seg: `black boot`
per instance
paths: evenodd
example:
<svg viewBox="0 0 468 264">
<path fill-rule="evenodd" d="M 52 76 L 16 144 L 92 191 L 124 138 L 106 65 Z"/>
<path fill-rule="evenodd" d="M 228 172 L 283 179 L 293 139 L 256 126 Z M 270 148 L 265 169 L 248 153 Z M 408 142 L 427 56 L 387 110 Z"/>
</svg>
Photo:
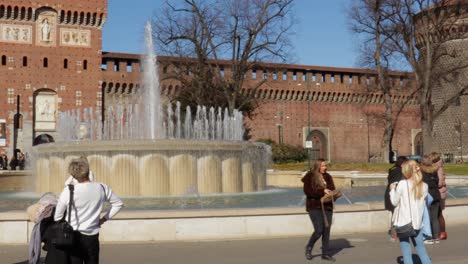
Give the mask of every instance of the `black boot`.
<svg viewBox="0 0 468 264">
<path fill-rule="evenodd" d="M 312 251 L 313 247 L 309 246 L 307 246 L 305 250 L 305 256 L 307 260 L 311 260 L 313 258 Z"/>
<path fill-rule="evenodd" d="M 321 258 L 324 260 L 331 261 L 335 261 L 337 260 L 333 257 L 329 255 L 324 254 L 322 254 Z"/>
</svg>

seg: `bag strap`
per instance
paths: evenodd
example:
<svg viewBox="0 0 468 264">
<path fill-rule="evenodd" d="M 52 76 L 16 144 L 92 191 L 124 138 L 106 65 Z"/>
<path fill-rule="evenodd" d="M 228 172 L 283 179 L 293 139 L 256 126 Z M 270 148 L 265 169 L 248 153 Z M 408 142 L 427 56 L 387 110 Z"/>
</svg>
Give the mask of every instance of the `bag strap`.
<svg viewBox="0 0 468 264">
<path fill-rule="evenodd" d="M 405 182 L 407 186 L 407 190 L 408 198 L 410 213 L 411 223 L 412 221 L 412 214 L 411 207 L 411 203 L 410 199 L 411 201 L 409 190 L 409 185 L 408 180 L 405 180 Z M 401 208 L 401 206 L 400 204 L 399 209 L 397 213 L 398 213 L 396 218 L 396 222 L 398 222 L 399 217 Z"/>
<path fill-rule="evenodd" d="M 329 223 L 325 213 L 324 204 L 322 199 L 320 199 L 321 203 L 322 212 L 324 221 L 325 223 L 325 227 L 329 227 Z M 332 202 L 332 206 L 334 209 L 334 196 L 332 192 L 332 199 L 331 197 Z"/>
<path fill-rule="evenodd" d="M 105 188 L 103 185 L 104 184 L 99 183 L 103 191 L 105 200 L 107 200 L 107 196 Z"/>
<path fill-rule="evenodd" d="M 69 199 L 68 216 L 68 222 L 70 225 L 71 221 L 71 212 L 73 200 L 74 192 L 74 185 L 70 184 L 68 185 L 70 197 Z"/>
<path fill-rule="evenodd" d="M 410 215 L 411 221 L 412 223 L 412 216 L 411 205 L 411 201 L 410 201 L 411 199 L 409 191 L 409 187 L 408 180 L 406 180 L 407 186 L 407 191 L 409 203 Z"/>
</svg>

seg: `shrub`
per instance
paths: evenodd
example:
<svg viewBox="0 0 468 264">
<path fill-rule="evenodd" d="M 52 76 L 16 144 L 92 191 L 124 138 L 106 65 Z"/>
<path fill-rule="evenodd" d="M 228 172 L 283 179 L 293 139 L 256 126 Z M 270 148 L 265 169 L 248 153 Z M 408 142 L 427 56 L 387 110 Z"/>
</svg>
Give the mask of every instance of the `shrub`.
<svg viewBox="0 0 468 264">
<path fill-rule="evenodd" d="M 296 146 L 285 144 L 278 144 L 270 139 L 260 139 L 256 141 L 270 145 L 272 148 L 272 159 L 274 163 L 301 162 L 307 160 L 307 151 L 301 146 Z"/>
</svg>

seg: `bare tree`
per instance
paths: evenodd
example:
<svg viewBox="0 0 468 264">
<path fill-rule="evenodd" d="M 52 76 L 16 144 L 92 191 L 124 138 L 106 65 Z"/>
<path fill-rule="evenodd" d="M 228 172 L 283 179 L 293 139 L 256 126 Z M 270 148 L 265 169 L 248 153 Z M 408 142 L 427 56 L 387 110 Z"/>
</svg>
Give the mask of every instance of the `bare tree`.
<svg viewBox="0 0 468 264">
<path fill-rule="evenodd" d="M 392 149 L 392 141 L 397 120 L 401 111 L 395 111 L 392 96 L 400 91 L 394 83 L 395 74 L 390 71 L 393 53 L 388 47 L 390 40 L 386 31 L 389 25 L 389 19 L 393 14 L 388 4 L 389 0 L 355 0 L 352 5 L 348 14 L 351 21 L 351 30 L 359 35 L 363 41 L 362 45 L 361 60 L 362 65 L 376 70 L 377 75 L 376 82 L 369 86 L 368 92 L 373 93 L 378 92 L 382 94 L 384 105 L 384 113 L 378 117 L 384 120 L 384 131 L 382 139 L 380 156 L 384 162 L 389 160 L 389 153 Z"/>
<path fill-rule="evenodd" d="M 451 105 L 463 95 L 468 90 L 468 84 L 451 79 L 451 83 L 456 84 L 456 90 L 449 99 L 435 107 L 432 94 L 441 86 L 443 81 L 457 75 L 468 67 L 468 62 L 464 61 L 449 64 L 445 62 L 460 55 L 464 51 L 451 48 L 447 43 L 463 37 L 463 33 L 451 31 L 452 27 L 458 23 L 461 16 L 465 16 L 468 5 L 467 0 L 390 0 L 391 11 L 396 15 L 390 17 L 390 25 L 386 33 L 391 41 L 391 49 L 401 55 L 407 62 L 413 71 L 421 113 L 421 121 L 423 137 L 423 153 L 432 151 L 434 121 Z"/>
<path fill-rule="evenodd" d="M 170 63 L 178 72 L 168 73 L 167 77 L 179 80 L 183 87 L 175 99 L 179 100 L 186 104 L 193 103 L 226 107 L 231 111 L 236 107 L 250 116 L 257 104 L 254 97 L 243 94 L 241 89 L 246 88 L 255 90 L 266 81 L 260 77 L 257 82 L 248 87 L 244 87 L 244 81 L 248 72 L 259 67 L 260 62 L 268 61 L 273 62 L 277 61 L 286 62 L 292 49 L 289 41 L 294 23 L 292 11 L 293 0 L 221 0 L 217 1 L 205 0 L 182 0 L 178 1 L 166 1 L 162 10 L 153 20 L 154 37 L 158 42 L 158 52 L 164 55 L 179 57 Z"/>
<path fill-rule="evenodd" d="M 384 144 L 390 142 L 387 133 L 393 133 L 396 119 L 390 116 L 392 106 L 388 96 L 391 86 L 387 86 L 388 80 L 385 73 L 390 67 L 403 61 L 413 72 L 416 92 L 412 93 L 418 98 L 421 111 L 421 119 L 423 135 L 423 152 L 432 151 L 432 140 L 434 120 L 440 116 L 446 109 L 460 98 L 467 90 L 467 84 L 462 81 L 454 80 L 454 76 L 460 77 L 459 72 L 467 68 L 468 64 L 464 61 L 448 66 L 444 62 L 459 55 L 462 51 L 448 47 L 446 43 L 455 39 L 463 37 L 463 33 L 452 32 L 451 28 L 459 21 L 460 16 L 466 15 L 467 0 L 355 0 L 356 6 L 351 14 L 354 31 L 367 36 L 367 41 L 374 45 L 373 62 L 378 75 L 378 88 L 385 96 L 385 116 L 386 126 L 384 134 Z M 435 108 L 432 96 L 435 89 L 452 76 L 451 82 L 457 84 L 457 91 L 452 94 L 450 98 Z M 397 115 L 403 111 L 401 107 L 396 111 Z"/>
</svg>

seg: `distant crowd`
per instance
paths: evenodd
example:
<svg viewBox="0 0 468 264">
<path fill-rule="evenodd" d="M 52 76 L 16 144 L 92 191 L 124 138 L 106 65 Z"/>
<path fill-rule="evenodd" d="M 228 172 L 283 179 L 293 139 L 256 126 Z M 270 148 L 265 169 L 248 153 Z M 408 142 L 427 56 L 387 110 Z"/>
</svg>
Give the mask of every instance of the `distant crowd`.
<svg viewBox="0 0 468 264">
<path fill-rule="evenodd" d="M 16 151 L 16 155 L 15 155 L 10 159 L 9 160 L 7 154 L 3 153 L 1 154 L 0 159 L 0 170 L 23 170 L 26 168 L 28 161 L 28 155 L 24 153 L 20 150 L 19 149 Z"/>
</svg>

